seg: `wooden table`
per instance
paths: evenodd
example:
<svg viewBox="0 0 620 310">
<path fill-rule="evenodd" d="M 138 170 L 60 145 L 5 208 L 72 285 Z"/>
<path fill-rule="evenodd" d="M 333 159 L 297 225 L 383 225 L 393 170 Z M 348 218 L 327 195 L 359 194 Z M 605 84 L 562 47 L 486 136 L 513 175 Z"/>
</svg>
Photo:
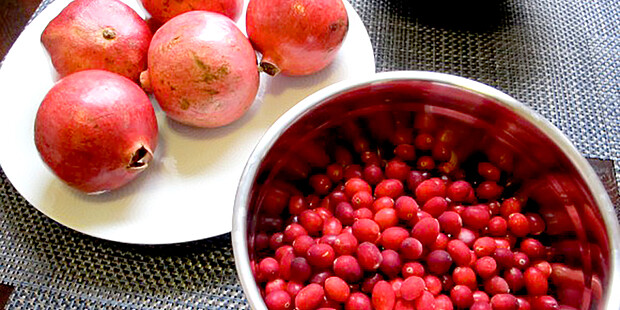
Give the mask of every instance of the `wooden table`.
<svg viewBox="0 0 620 310">
<path fill-rule="evenodd" d="M 41 0 L 1 0 L 0 5 L 0 59 L 4 58 L 10 48 L 26 25 L 32 15 L 41 2 Z"/>
</svg>

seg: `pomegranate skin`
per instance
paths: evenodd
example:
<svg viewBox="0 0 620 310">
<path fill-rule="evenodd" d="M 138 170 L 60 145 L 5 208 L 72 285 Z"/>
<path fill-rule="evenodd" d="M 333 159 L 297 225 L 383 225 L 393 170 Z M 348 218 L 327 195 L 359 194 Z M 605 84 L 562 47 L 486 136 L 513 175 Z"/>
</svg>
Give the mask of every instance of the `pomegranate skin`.
<svg viewBox="0 0 620 310">
<path fill-rule="evenodd" d="M 347 13 L 342 0 L 251 0 L 248 5 L 246 20 L 246 28 L 248 36 L 256 49 L 262 54 L 261 67 L 263 71 L 271 75 L 281 73 L 287 75 L 308 75 L 320 71 L 332 62 L 343 42 L 349 26 Z"/>
<path fill-rule="evenodd" d="M 230 19 L 221 14 L 203 11 L 191 11 L 175 17 L 161 27 L 154 36 L 148 54 L 149 69 L 140 76 L 143 88 L 152 90 L 159 104 L 169 117 L 184 124 L 200 127 L 218 127 L 226 125 L 238 119 L 249 109 L 258 91 L 259 77 L 255 53 L 249 41 Z"/>
<path fill-rule="evenodd" d="M 158 133 L 157 121 L 153 107 L 146 95 L 139 86 L 123 76 L 105 70 L 85 70 L 67 76 L 54 85 L 44 98 L 38 110 L 35 121 L 35 144 L 42 159 L 59 178 L 70 186 L 86 193 L 96 193 L 119 188 L 133 179 L 148 166 L 157 145 Z"/>
<path fill-rule="evenodd" d="M 149 13 L 153 19 L 162 24 L 166 22 L 174 17 L 186 12 L 197 10 L 207 11 L 219 13 L 225 15 L 235 21 L 240 17 L 243 7 L 243 0 L 171 0 L 141 0 L 144 7 Z"/>
<path fill-rule="evenodd" d="M 72 2 L 55 18 L 47 25 L 41 36 L 41 42 L 49 54 L 53 65 L 61 77 L 63 77 L 75 72 L 88 69 L 103 69 L 120 74 L 134 81 L 138 81 L 140 73 L 147 67 L 147 53 L 152 34 L 146 23 L 135 11 L 125 4 L 117 0 L 77 0 Z"/>
</svg>

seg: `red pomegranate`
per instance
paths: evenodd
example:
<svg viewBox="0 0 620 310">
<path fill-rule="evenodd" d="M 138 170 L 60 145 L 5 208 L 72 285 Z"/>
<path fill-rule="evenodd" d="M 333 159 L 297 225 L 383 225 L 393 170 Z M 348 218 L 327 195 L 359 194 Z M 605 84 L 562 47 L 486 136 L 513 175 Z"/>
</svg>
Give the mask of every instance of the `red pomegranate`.
<svg viewBox="0 0 620 310">
<path fill-rule="evenodd" d="M 125 4 L 117 0 L 76 0 L 68 5 L 61 13 L 48 24 L 41 36 L 42 43 L 50 55 L 53 65 L 61 77 L 84 69 L 103 69 L 117 73 L 135 81 L 138 80 L 140 72 L 146 68 L 146 56 L 152 35 L 146 23 L 135 11 Z"/>
<path fill-rule="evenodd" d="M 148 90 L 152 90 L 159 104 L 169 117 L 184 124 L 200 127 L 217 127 L 226 125 L 238 119 L 246 112 L 253 102 L 258 90 L 259 78 L 255 53 L 249 41 L 229 18 L 221 14 L 203 11 L 192 11 L 180 15 L 172 19 L 161 27 L 154 36 L 148 52 L 148 70 L 142 73 L 141 80 L 143 87 Z"/>
<path fill-rule="evenodd" d="M 243 0 L 140 0 L 145 8 L 151 15 L 154 20 L 162 24 L 174 17 L 186 12 L 198 10 L 214 12 L 222 14 L 234 20 L 238 20 L 243 8 Z"/>
<path fill-rule="evenodd" d="M 342 0 L 251 0 L 248 5 L 246 20 L 247 34 L 255 48 L 262 54 L 261 67 L 263 71 L 271 75 L 282 73 L 288 75 L 308 75 L 320 71 L 332 62 L 343 41 L 348 30 L 348 16 Z"/>
<path fill-rule="evenodd" d="M 139 86 L 123 76 L 105 70 L 85 70 L 67 76 L 54 85 L 45 97 L 38 110 L 35 122 L 35 144 L 43 160 L 59 178 L 72 187 L 87 193 L 94 193 L 116 189 L 132 180 L 142 171 L 146 169 L 157 145 L 158 129 L 154 110 L 147 96 Z"/>
</svg>

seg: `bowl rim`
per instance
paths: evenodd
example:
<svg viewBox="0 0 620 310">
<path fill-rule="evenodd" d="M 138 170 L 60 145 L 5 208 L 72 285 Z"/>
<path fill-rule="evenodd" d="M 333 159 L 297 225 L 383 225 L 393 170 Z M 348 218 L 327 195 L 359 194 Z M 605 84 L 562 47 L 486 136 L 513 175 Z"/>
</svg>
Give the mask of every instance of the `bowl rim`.
<svg viewBox="0 0 620 310">
<path fill-rule="evenodd" d="M 237 273 L 251 308 L 267 308 L 257 286 L 250 266 L 247 239 L 247 213 L 249 206 L 249 195 L 263 158 L 288 127 L 306 114 L 317 104 L 336 97 L 357 88 L 397 81 L 425 81 L 453 86 L 490 98 L 530 123 L 543 133 L 563 152 L 585 182 L 593 197 L 603 220 L 608 238 L 610 252 L 609 279 L 604 300 L 607 309 L 620 309 L 620 295 L 609 294 L 620 289 L 620 273 L 620 227 L 611 200 L 598 176 L 590 165 L 568 138 L 556 126 L 529 107 L 498 89 L 470 79 L 450 74 L 425 71 L 389 71 L 345 80 L 326 87 L 304 98 L 276 120 L 263 135 L 255 147 L 247 161 L 240 179 L 233 208 L 232 243 Z"/>
</svg>

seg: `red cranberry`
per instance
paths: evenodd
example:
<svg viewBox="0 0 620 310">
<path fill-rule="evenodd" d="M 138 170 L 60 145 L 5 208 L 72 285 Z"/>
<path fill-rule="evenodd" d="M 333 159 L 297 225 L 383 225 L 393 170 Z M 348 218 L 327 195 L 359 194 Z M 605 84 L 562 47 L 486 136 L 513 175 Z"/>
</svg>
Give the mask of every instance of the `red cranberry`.
<svg viewBox="0 0 620 310">
<path fill-rule="evenodd" d="M 435 297 L 435 310 L 453 310 L 454 308 L 453 304 L 449 297 L 446 295 L 442 294 Z"/>
<path fill-rule="evenodd" d="M 378 269 L 383 259 L 381 252 L 375 244 L 368 242 L 362 242 L 358 247 L 356 251 L 358 262 L 362 269 L 368 271 L 373 271 Z"/>
<path fill-rule="evenodd" d="M 447 246 L 447 245 L 450 240 L 448 236 L 442 233 L 439 233 L 435 242 L 428 248 L 431 250 L 446 250 Z"/>
<path fill-rule="evenodd" d="M 339 219 L 342 225 L 346 225 L 348 226 L 353 224 L 355 215 L 354 214 L 355 211 L 351 204 L 350 204 L 346 202 L 342 202 L 337 205 L 335 210 L 335 214 L 334 214 L 337 219 Z"/>
<path fill-rule="evenodd" d="M 324 220 L 322 232 L 325 235 L 336 235 L 340 234 L 342 230 L 342 226 L 341 221 L 334 217 L 332 217 L 325 220 Z"/>
<path fill-rule="evenodd" d="M 490 215 L 487 209 L 480 205 L 475 205 L 466 208 L 462 214 L 462 218 L 464 225 L 472 229 L 477 230 L 481 229 L 487 226 L 490 219 Z"/>
<path fill-rule="evenodd" d="M 501 216 L 505 217 L 503 218 L 508 218 L 511 214 L 516 213 L 521 213 L 522 208 L 521 203 L 517 198 L 513 197 L 506 199 L 501 203 L 500 212 Z"/>
<path fill-rule="evenodd" d="M 343 180 L 344 176 L 344 172 L 343 165 L 336 163 L 327 166 L 326 170 L 326 174 L 333 183 L 337 183 Z"/>
<path fill-rule="evenodd" d="M 527 255 L 530 260 L 535 260 L 543 258 L 545 254 L 545 246 L 539 241 L 532 238 L 528 238 L 521 241 L 520 246 L 520 251 Z"/>
<path fill-rule="evenodd" d="M 266 295 L 264 300 L 266 305 L 269 310 L 288 310 L 293 309 L 291 296 L 285 291 L 281 290 L 276 290 Z"/>
<path fill-rule="evenodd" d="M 430 245 L 434 243 L 439 233 L 440 228 L 439 223 L 436 219 L 432 218 L 423 218 L 418 221 L 415 225 L 412 231 L 411 236 L 415 238 L 420 241 L 424 245 Z"/>
<path fill-rule="evenodd" d="M 384 208 L 375 213 L 374 217 L 374 221 L 379 225 L 382 231 L 391 227 L 393 227 L 397 225 L 399 220 L 396 213 L 395 209 L 391 208 Z"/>
<path fill-rule="evenodd" d="M 404 182 L 407 178 L 411 169 L 406 163 L 398 159 L 394 159 L 387 162 L 385 169 L 385 177 L 389 179 L 396 179 Z"/>
<path fill-rule="evenodd" d="M 317 309 L 319 305 L 320 305 L 324 298 L 324 290 L 322 286 L 318 284 L 312 283 L 303 288 L 297 295 L 295 298 L 295 303 L 296 309 L 303 310 L 310 310 Z"/>
<path fill-rule="evenodd" d="M 275 251 L 275 255 L 274 258 L 279 261 L 286 255 L 290 254 L 294 254 L 294 250 L 292 246 L 288 245 L 283 245 L 285 246 L 282 246 Z"/>
<path fill-rule="evenodd" d="M 259 219 L 258 229 L 261 231 L 268 232 L 274 232 L 281 231 L 283 227 L 284 222 L 283 222 L 282 218 L 276 217 L 264 216 Z"/>
<path fill-rule="evenodd" d="M 503 276 L 512 292 L 519 292 L 524 286 L 524 277 L 522 272 L 518 268 L 512 267 L 512 268 L 505 270 Z"/>
<path fill-rule="evenodd" d="M 452 279 L 456 285 L 464 285 L 468 287 L 473 290 L 477 288 L 477 282 L 476 275 L 473 269 L 469 267 L 456 267 L 453 271 L 452 275 Z"/>
<path fill-rule="evenodd" d="M 499 247 L 494 250 L 493 256 L 497 263 L 500 268 L 511 268 L 514 264 L 514 256 L 513 252 L 506 248 L 499 248 Z"/>
<path fill-rule="evenodd" d="M 431 216 L 436 218 L 440 216 L 443 212 L 447 210 L 448 206 L 448 203 L 445 198 L 436 196 L 430 199 L 423 204 L 422 210 L 430 214 Z"/>
<path fill-rule="evenodd" d="M 361 166 L 356 164 L 350 164 L 352 165 L 345 166 L 343 172 L 344 179 L 347 180 L 358 178 L 358 179 L 363 177 L 363 170 Z"/>
<path fill-rule="evenodd" d="M 506 235 L 508 227 L 507 225 L 507 221 L 503 218 L 499 216 L 495 216 L 489 220 L 488 227 L 488 233 L 492 236 L 498 237 Z"/>
<path fill-rule="evenodd" d="M 283 233 L 283 241 L 286 243 L 290 244 L 299 236 L 303 235 L 307 235 L 307 231 L 300 224 L 296 223 L 292 223 L 286 227 Z"/>
<path fill-rule="evenodd" d="M 498 185 L 495 181 L 485 181 L 480 183 L 476 189 L 476 194 L 478 198 L 491 201 L 496 200 L 500 197 L 503 191 L 503 187 Z"/>
<path fill-rule="evenodd" d="M 333 184 L 331 180 L 327 175 L 321 174 L 315 174 L 317 175 L 312 175 L 309 180 L 310 187 L 311 186 L 314 190 L 315 194 L 320 195 L 327 195 L 331 189 Z"/>
<path fill-rule="evenodd" d="M 310 280 L 310 283 L 315 283 L 320 285 L 323 286 L 326 279 L 333 276 L 333 272 L 329 270 L 324 271 L 320 272 L 319 272 L 313 275 Z"/>
<path fill-rule="evenodd" d="M 443 180 L 436 178 L 432 178 L 421 182 L 415 190 L 416 197 L 418 201 L 424 203 L 433 197 L 445 197 L 446 193 L 446 186 Z"/>
<path fill-rule="evenodd" d="M 469 247 L 473 247 L 474 242 L 477 238 L 477 234 L 472 231 L 471 230 L 464 227 L 460 230 L 460 231 L 457 237 L 457 239 L 462 241 L 463 242 Z"/>
<path fill-rule="evenodd" d="M 353 292 L 355 293 L 351 293 L 344 306 L 345 310 L 372 310 L 372 305 L 371 301 L 369 297 L 363 293 L 359 292 Z"/>
<path fill-rule="evenodd" d="M 528 293 L 528 294 L 536 296 L 539 295 L 546 295 L 548 288 L 548 283 L 547 279 L 542 272 L 538 268 L 534 267 L 528 267 L 524 273 L 524 281 L 525 287 Z"/>
<path fill-rule="evenodd" d="M 514 252 L 513 256 L 514 260 L 513 265 L 518 268 L 522 270 L 524 270 L 528 267 L 530 262 L 528 256 L 525 254 L 521 252 Z"/>
<path fill-rule="evenodd" d="M 404 259 L 414 260 L 420 258 L 423 252 L 423 247 L 422 243 L 418 240 L 412 237 L 408 237 L 403 240 L 400 245 L 400 251 Z"/>
<path fill-rule="evenodd" d="M 523 214 L 519 213 L 511 213 L 508 218 L 508 227 L 510 231 L 514 236 L 519 237 L 525 237 L 530 231 L 529 226 L 529 222 Z"/>
<path fill-rule="evenodd" d="M 538 296 L 531 298 L 530 302 L 531 306 L 531 309 L 536 310 L 545 310 L 558 309 L 559 305 L 557 301 L 554 297 L 547 295 L 543 295 L 545 296 Z"/>
<path fill-rule="evenodd" d="M 420 310 L 434 310 L 435 308 L 435 299 L 433 295 L 429 292 L 428 291 L 424 291 L 421 296 L 414 300 L 415 309 Z"/>
<path fill-rule="evenodd" d="M 269 257 L 262 259 L 259 265 L 259 272 L 261 276 L 261 278 L 265 279 L 267 281 L 271 281 L 276 279 L 279 275 L 279 264 L 277 260 L 273 258 Z"/>
<path fill-rule="evenodd" d="M 434 140 L 433 136 L 427 133 L 420 133 L 415 137 L 414 144 L 417 149 L 422 150 L 431 150 L 433 145 Z"/>
<path fill-rule="evenodd" d="M 326 279 L 324 285 L 325 295 L 330 299 L 339 302 L 345 302 L 348 298 L 350 294 L 350 290 L 348 284 L 342 279 L 338 277 L 334 276 Z"/>
<path fill-rule="evenodd" d="M 405 229 L 401 227 L 390 227 L 385 229 L 381 235 L 381 244 L 384 248 L 393 250 L 397 251 L 401 248 L 401 243 L 407 238 L 409 237 L 409 232 Z"/>
<path fill-rule="evenodd" d="M 363 276 L 362 270 L 357 260 L 353 256 L 347 255 L 343 255 L 336 258 L 333 264 L 333 268 L 335 275 L 350 283 L 358 282 Z"/>
<path fill-rule="evenodd" d="M 380 165 L 381 161 L 381 159 L 379 155 L 376 151 L 366 151 L 361 154 L 361 160 L 364 164 L 369 165 Z"/>
<path fill-rule="evenodd" d="M 486 302 L 475 302 L 471 305 L 470 310 L 491 310 L 492 308 L 490 303 Z"/>
<path fill-rule="evenodd" d="M 254 242 L 254 247 L 255 251 L 261 251 L 267 249 L 269 246 L 269 239 L 270 237 L 265 233 L 259 233 L 255 235 Z"/>
<path fill-rule="evenodd" d="M 280 290 L 285 291 L 286 289 L 286 281 L 281 278 L 276 279 L 268 282 L 265 286 L 265 294 L 267 295 L 274 291 L 276 291 Z"/>
<path fill-rule="evenodd" d="M 427 266 L 428 270 L 432 273 L 441 275 L 445 273 L 449 270 L 452 265 L 452 259 L 449 253 L 443 250 L 434 250 L 428 254 L 426 261 L 427 261 Z"/>
<path fill-rule="evenodd" d="M 400 159 L 404 161 L 411 161 L 415 160 L 416 157 L 415 148 L 413 145 L 409 144 L 400 144 L 396 146 L 394 150 L 394 154 Z"/>
<path fill-rule="evenodd" d="M 300 282 L 289 281 L 287 284 L 287 286 L 286 290 L 288 294 L 294 298 L 298 293 L 304 287 L 303 284 L 299 283 Z"/>
<path fill-rule="evenodd" d="M 497 266 L 496 262 L 493 258 L 489 256 L 485 256 L 478 259 L 475 263 L 475 268 L 476 272 L 481 278 L 485 279 L 490 277 L 496 274 L 497 272 Z"/>
<path fill-rule="evenodd" d="M 545 222 L 541 216 L 539 214 L 535 213 L 526 213 L 525 215 L 529 222 L 530 234 L 535 235 L 539 235 L 544 232 L 546 227 Z"/>
<path fill-rule="evenodd" d="M 491 298 L 491 304 L 494 310 L 516 310 L 520 307 L 519 306 L 517 299 L 514 295 L 505 293 L 501 293 L 496 295 Z"/>
<path fill-rule="evenodd" d="M 373 219 L 373 213 L 370 209 L 366 208 L 360 208 L 354 211 L 354 222 L 360 219 Z"/>
<path fill-rule="evenodd" d="M 401 287 L 401 294 L 403 299 L 411 301 L 419 297 L 422 293 L 425 287 L 425 283 L 423 279 L 416 276 L 412 276 L 405 279 Z"/>
<path fill-rule="evenodd" d="M 453 303 L 456 307 L 461 308 L 469 308 L 473 303 L 473 295 L 471 290 L 467 286 L 461 285 L 455 285 L 450 292 L 450 296 Z"/>
<path fill-rule="evenodd" d="M 435 296 L 439 294 L 442 290 L 442 281 L 437 276 L 428 274 L 430 275 L 428 275 L 424 276 L 424 282 L 426 286 L 426 289 Z"/>
<path fill-rule="evenodd" d="M 396 301 L 395 293 L 392 287 L 388 282 L 384 281 L 378 281 L 374 287 L 372 293 L 372 297 L 371 299 L 374 309 L 379 310 L 389 310 L 393 309 Z"/>
<path fill-rule="evenodd" d="M 398 127 L 394 133 L 394 134 L 391 140 L 393 144 L 399 145 L 400 144 L 408 144 L 413 143 L 414 138 L 413 137 L 412 129 L 404 127 Z"/>
<path fill-rule="evenodd" d="M 542 260 L 538 260 L 540 261 L 533 262 L 532 265 L 534 267 L 538 269 L 542 272 L 544 276 L 548 278 L 551 275 L 552 271 L 552 267 L 550 263 L 546 261 Z"/>
<path fill-rule="evenodd" d="M 294 240 L 292 244 L 295 255 L 305 257 L 309 248 L 313 245 L 316 244 L 315 240 L 311 237 L 307 235 L 301 235 Z"/>
<path fill-rule="evenodd" d="M 509 285 L 505 279 L 499 276 L 494 276 L 484 281 L 484 287 L 485 291 L 491 295 L 494 295 L 508 293 L 510 292 L 510 288 Z"/>
<path fill-rule="evenodd" d="M 295 257 L 292 261 L 290 267 L 290 280 L 298 282 L 303 283 L 310 278 L 312 272 L 311 267 L 305 258 L 301 257 Z"/>
<path fill-rule="evenodd" d="M 407 221 L 411 220 L 417 217 L 417 213 L 419 209 L 417 202 L 412 198 L 408 196 L 401 196 L 396 199 L 394 204 L 394 208 L 396 211 L 398 218 L 402 220 Z"/>
<path fill-rule="evenodd" d="M 368 241 L 366 242 L 376 243 L 380 236 L 380 228 L 378 224 L 372 220 L 368 219 L 359 219 L 353 223 L 352 227 L 353 231 L 353 235 L 355 236 L 358 241 L 363 242 Z"/>
<path fill-rule="evenodd" d="M 447 251 L 450 255 L 454 261 L 457 266 L 469 266 L 471 261 L 471 251 L 467 245 L 459 239 L 454 239 L 448 242 Z"/>
<path fill-rule="evenodd" d="M 452 236 L 457 236 L 462 228 L 462 221 L 461 216 L 457 213 L 453 211 L 444 211 L 438 218 L 439 224 L 440 222 L 440 227 L 443 232 Z"/>
<path fill-rule="evenodd" d="M 377 199 L 373 202 L 372 207 L 373 211 L 376 212 L 386 208 L 393 208 L 395 204 L 394 199 L 390 198 L 392 197 L 385 196 Z"/>
<path fill-rule="evenodd" d="M 273 250 L 278 250 L 276 249 L 284 245 L 284 240 L 283 233 L 275 233 L 270 237 L 269 242 L 269 247 Z"/>
<path fill-rule="evenodd" d="M 356 250 L 358 245 L 358 241 L 352 233 L 343 232 L 337 236 L 335 241 L 333 247 L 337 255 L 349 255 L 354 254 Z"/>
<path fill-rule="evenodd" d="M 350 178 L 352 179 L 348 179 L 345 183 L 345 194 L 349 197 L 353 197 L 357 192 L 362 191 L 372 192 L 372 188 L 370 186 L 367 182 L 360 178 Z"/>
<path fill-rule="evenodd" d="M 349 165 L 353 163 L 353 157 L 350 151 L 347 149 L 341 146 L 336 146 L 334 150 L 334 152 L 333 156 L 335 160 L 335 163 L 339 164 L 343 166 Z"/>
<path fill-rule="evenodd" d="M 447 196 L 451 201 L 456 202 L 463 202 L 467 201 L 469 196 L 473 193 L 473 189 L 469 182 L 461 180 L 451 183 L 448 187 L 446 192 Z"/>
<path fill-rule="evenodd" d="M 490 256 L 494 254 L 496 248 L 496 244 L 494 239 L 489 237 L 482 237 L 477 239 L 474 243 L 474 250 L 475 254 L 479 257 L 488 256 Z"/>
<path fill-rule="evenodd" d="M 383 258 L 379 268 L 388 278 L 393 278 L 399 274 L 402 268 L 401 260 L 399 255 L 397 251 L 387 249 L 381 252 Z"/>
<path fill-rule="evenodd" d="M 414 276 L 421 277 L 424 275 L 425 271 L 423 265 L 418 262 L 408 262 L 403 265 L 402 271 L 401 271 L 404 278 L 409 278 L 407 277 Z"/>
<path fill-rule="evenodd" d="M 362 175 L 363 173 L 363 177 L 370 185 L 375 185 L 379 183 L 383 180 L 385 179 L 385 177 L 382 169 L 377 165 L 371 164 L 372 165 L 367 165 L 363 170 Z"/>
<path fill-rule="evenodd" d="M 313 210 L 304 210 L 299 216 L 299 222 L 306 230 L 309 234 L 314 235 L 320 232 L 322 228 L 323 224 L 323 220 L 319 214 Z"/>
<path fill-rule="evenodd" d="M 335 258 L 335 252 L 331 246 L 326 244 L 313 244 L 307 251 L 307 259 L 310 264 L 315 267 L 320 268 L 326 268 L 332 266 L 333 262 Z"/>
<path fill-rule="evenodd" d="M 367 276 L 364 280 L 361 286 L 361 291 L 365 293 L 369 294 L 371 293 L 374 286 L 378 281 L 384 280 L 383 276 L 379 273 L 373 273 L 372 276 Z"/>
<path fill-rule="evenodd" d="M 406 184 L 409 191 L 414 192 L 418 185 L 422 183 L 423 181 L 427 179 L 428 173 L 423 172 L 415 170 L 412 171 L 411 170 L 406 180 Z"/>
<path fill-rule="evenodd" d="M 478 164 L 478 173 L 484 178 L 491 181 L 497 182 L 500 180 L 501 172 L 497 167 L 490 163 L 486 162 L 482 162 Z"/>
<path fill-rule="evenodd" d="M 379 198 L 385 196 L 391 197 L 392 198 L 396 198 L 400 196 L 404 193 L 404 187 L 402 182 L 396 179 L 387 179 L 380 182 L 375 188 L 375 197 Z"/>
</svg>

